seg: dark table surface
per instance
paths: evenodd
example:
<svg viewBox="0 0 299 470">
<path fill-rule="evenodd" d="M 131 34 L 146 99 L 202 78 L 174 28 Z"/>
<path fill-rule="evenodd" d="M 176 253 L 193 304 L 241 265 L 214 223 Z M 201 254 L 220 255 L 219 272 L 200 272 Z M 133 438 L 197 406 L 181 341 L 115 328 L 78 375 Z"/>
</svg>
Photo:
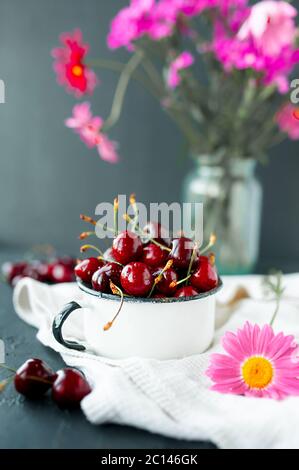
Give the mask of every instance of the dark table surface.
<svg viewBox="0 0 299 470">
<path fill-rule="evenodd" d="M 178 448 L 210 448 L 214 445 L 207 443 L 175 440 L 129 427 L 110 425 L 94 426 L 87 421 L 80 410 L 70 412 L 60 410 L 51 401 L 49 397 L 37 402 L 31 402 L 16 394 L 14 388 L 11 383 L 0 395 L 0 448 L 64 448 L 93 448 L 98 449 L 133 448 L 152 448 L 157 449 Z M 6 358 L 6 364 L 17 369 L 27 358 L 36 357 L 44 359 L 52 368 L 59 369 L 65 365 L 58 354 L 40 344 L 36 338 L 36 330 L 20 320 L 15 313 L 12 304 L 12 291 L 10 287 L 0 282 L 0 338 L 5 342 Z M 0 251 L 0 265 L 3 261 L 18 258 L 18 252 Z M 7 376 L 7 372 L 0 369 L 1 379 Z"/>
</svg>

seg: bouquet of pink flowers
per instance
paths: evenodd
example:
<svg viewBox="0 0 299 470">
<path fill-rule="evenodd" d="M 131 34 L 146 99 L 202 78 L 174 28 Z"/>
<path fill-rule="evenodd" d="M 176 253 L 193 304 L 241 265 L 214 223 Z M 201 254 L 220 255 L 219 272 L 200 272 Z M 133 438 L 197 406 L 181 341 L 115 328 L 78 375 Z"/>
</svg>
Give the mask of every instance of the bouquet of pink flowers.
<svg viewBox="0 0 299 470">
<path fill-rule="evenodd" d="M 299 139 L 299 110 L 289 98 L 291 76 L 299 61 L 298 32 L 295 22 L 297 14 L 295 7 L 284 1 L 265 0 L 250 6 L 246 0 L 131 0 L 130 4 L 121 10 L 112 21 L 107 43 L 110 49 L 126 48 L 130 57 L 127 63 L 97 59 L 87 60 L 89 46 L 84 43 L 80 30 L 62 34 L 60 47 L 53 49 L 54 67 L 59 83 L 78 98 L 92 94 L 99 81 L 93 68 L 105 66 L 121 72 L 110 114 L 106 119 L 92 115 L 89 102 L 75 104 L 72 117 L 66 120 L 66 125 L 74 130 L 88 147 L 96 147 L 102 159 L 114 163 L 118 161 L 117 145 L 107 137 L 107 132 L 119 121 L 127 88 L 132 78 L 141 82 L 159 102 L 165 112 L 175 121 L 185 137 L 192 153 L 219 155 L 226 157 L 262 158 L 268 147 L 277 141 L 278 129 L 292 139 Z"/>
</svg>

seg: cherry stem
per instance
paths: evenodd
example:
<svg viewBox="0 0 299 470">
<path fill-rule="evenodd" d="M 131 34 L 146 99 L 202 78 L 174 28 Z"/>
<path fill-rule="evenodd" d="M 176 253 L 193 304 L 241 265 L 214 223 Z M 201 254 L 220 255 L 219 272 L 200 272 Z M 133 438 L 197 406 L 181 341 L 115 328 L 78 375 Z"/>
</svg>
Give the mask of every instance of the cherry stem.
<svg viewBox="0 0 299 470">
<path fill-rule="evenodd" d="M 104 256 L 100 256 L 97 258 L 106 262 L 113 263 L 114 263 L 118 265 L 123 267 L 124 265 L 111 258 L 105 258 Z"/>
<path fill-rule="evenodd" d="M 136 202 L 136 198 L 135 194 L 131 194 L 130 197 L 130 204 L 133 208 L 134 212 L 133 224 L 133 229 L 134 231 L 138 231 L 139 229 L 139 213 L 138 208 Z"/>
<path fill-rule="evenodd" d="M 155 288 L 157 283 L 160 282 L 161 279 L 160 276 L 158 276 L 155 278 L 150 291 L 148 295 L 148 299 L 149 298 L 151 297 L 153 292 Z"/>
<path fill-rule="evenodd" d="M 110 286 L 113 293 L 113 289 L 115 289 L 118 291 L 121 298 L 120 306 L 119 307 L 115 315 L 112 320 L 107 323 L 103 328 L 104 331 L 108 331 L 112 326 L 114 322 L 118 316 L 123 306 L 124 300 L 124 296 L 123 292 L 120 288 L 110 281 Z"/>
<path fill-rule="evenodd" d="M 214 253 L 210 253 L 209 256 L 209 261 L 211 266 L 214 266 L 215 264 L 215 259 L 216 261 L 215 255 Z"/>
<path fill-rule="evenodd" d="M 161 248 L 161 249 L 165 250 L 169 252 L 171 252 L 171 249 L 168 247 L 167 247 L 164 245 L 158 242 L 154 239 L 151 238 L 150 241 L 154 244 Z"/>
<path fill-rule="evenodd" d="M 98 221 L 98 222 L 91 218 L 91 217 L 81 214 L 80 216 L 81 220 L 85 221 L 86 222 L 90 223 L 95 226 L 98 225 L 104 228 L 108 231 L 114 233 L 114 228 L 109 227 L 104 224 L 103 224 Z"/>
<path fill-rule="evenodd" d="M 82 253 L 90 249 L 94 250 L 95 251 L 100 254 L 101 257 L 103 257 L 103 253 L 100 249 L 93 245 L 82 245 L 80 249 L 81 253 Z"/>
<path fill-rule="evenodd" d="M 121 289 L 115 284 L 110 280 L 110 287 L 112 291 L 113 294 L 116 295 L 120 296 L 120 293 Z M 129 297 L 129 295 L 123 293 L 124 297 Z"/>
<path fill-rule="evenodd" d="M 53 382 L 52 381 L 38 377 L 32 376 L 29 376 L 25 377 L 31 380 L 35 380 L 35 381 L 44 383 L 51 384 L 52 386 Z"/>
<path fill-rule="evenodd" d="M 217 238 L 215 234 L 213 232 L 210 236 L 209 242 L 204 248 L 200 250 L 200 253 L 201 255 L 208 251 L 209 249 L 215 245 Z"/>
<path fill-rule="evenodd" d="M 85 231 L 87 232 L 83 232 L 79 235 L 79 239 L 82 240 L 83 240 L 93 235 L 95 235 L 95 231 Z"/>
<path fill-rule="evenodd" d="M 195 243 L 194 246 L 192 253 L 192 255 L 189 264 L 187 272 L 187 277 L 185 278 L 186 284 L 189 282 L 187 282 L 190 277 L 190 275 L 193 264 L 198 247 L 197 243 Z"/>
<path fill-rule="evenodd" d="M 172 265 L 173 264 L 173 260 L 169 260 L 159 274 L 154 280 L 153 284 L 150 291 L 148 295 L 148 298 L 150 298 L 156 286 L 162 279 L 163 273 L 169 269 Z"/>
<path fill-rule="evenodd" d="M 114 233 L 115 237 L 117 236 L 118 232 L 118 212 L 119 204 L 117 196 L 114 200 Z"/>
<path fill-rule="evenodd" d="M 149 241 L 158 246 L 162 249 L 167 251 L 171 253 L 171 249 L 162 244 L 158 242 L 154 239 L 152 238 L 148 238 Z M 124 219 L 129 223 L 134 223 L 134 221 L 128 214 L 124 214 Z M 139 228 L 136 231 L 140 236 L 147 237 L 148 234 L 144 231 Z"/>
<path fill-rule="evenodd" d="M 10 367 L 3 364 L 0 364 L 0 368 L 13 372 L 13 374 L 3 380 L 4 383 L 4 381 L 8 381 L 11 379 L 16 375 L 17 371 L 16 369 Z M 27 376 L 28 379 L 37 381 L 45 383 L 52 384 L 52 381 L 47 380 L 39 377 L 33 376 Z"/>
<path fill-rule="evenodd" d="M 4 390 L 7 385 L 14 379 L 15 375 L 16 374 L 13 374 L 9 376 L 4 379 L 0 382 L 0 393 Z"/>
<path fill-rule="evenodd" d="M 95 226 L 96 226 L 97 222 L 89 216 L 83 215 L 85 214 L 80 214 L 80 219 L 88 223 L 90 223 Z"/>
<path fill-rule="evenodd" d="M 174 281 L 170 283 L 169 287 L 172 288 L 173 286 L 173 288 L 177 286 L 178 285 L 182 284 L 183 282 L 188 281 L 191 276 L 191 274 L 188 274 L 186 277 L 178 281 Z"/>
</svg>

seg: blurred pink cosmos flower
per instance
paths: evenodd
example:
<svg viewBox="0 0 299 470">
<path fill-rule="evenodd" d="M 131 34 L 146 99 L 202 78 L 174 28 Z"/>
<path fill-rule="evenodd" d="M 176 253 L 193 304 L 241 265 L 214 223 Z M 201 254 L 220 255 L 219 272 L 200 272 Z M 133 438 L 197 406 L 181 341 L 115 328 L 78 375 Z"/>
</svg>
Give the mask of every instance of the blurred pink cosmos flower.
<svg viewBox="0 0 299 470">
<path fill-rule="evenodd" d="M 133 42 L 145 34 L 146 34 L 153 39 L 158 39 L 167 36 L 171 33 L 173 25 L 172 21 L 166 20 L 163 16 L 161 11 L 156 8 L 155 0 L 131 0 L 130 5 L 120 10 L 116 16 L 112 21 L 110 31 L 107 40 L 108 46 L 112 49 L 118 48 L 123 46 L 132 49 L 133 47 Z"/>
<path fill-rule="evenodd" d="M 107 40 L 108 45 L 112 50 L 121 47 L 126 47 L 131 50 L 134 42 L 144 35 L 146 35 L 153 40 L 159 40 L 172 34 L 175 26 L 178 24 L 180 17 L 190 17 L 198 15 L 204 10 L 219 7 L 223 13 L 227 12 L 232 6 L 238 6 L 246 4 L 246 0 L 131 0 L 130 5 L 120 10 L 116 16 L 112 21 L 110 31 Z"/>
<path fill-rule="evenodd" d="M 283 1 L 266 0 L 252 6 L 250 13 L 248 17 L 242 26 L 237 36 L 241 40 L 246 40 L 251 39 L 256 48 L 260 49 L 261 53 L 266 56 L 275 57 L 279 55 L 283 48 L 293 46 L 295 38 L 297 34 L 296 27 L 294 20 L 297 14 L 296 9 L 290 4 Z"/>
<path fill-rule="evenodd" d="M 176 22 L 179 15 L 182 14 L 188 17 L 191 17 L 197 15 L 206 9 L 215 7 L 218 0 L 160 0 L 157 4 L 157 8 L 160 12 L 161 16 L 171 21 Z"/>
<path fill-rule="evenodd" d="M 92 115 L 90 108 L 90 103 L 86 102 L 75 105 L 73 108 L 73 116 L 69 118 L 65 121 L 65 125 L 75 131 L 88 148 L 92 148 L 96 147 L 101 158 L 106 161 L 112 163 L 117 163 L 119 159 L 117 152 L 117 145 L 114 141 L 110 141 L 106 134 L 102 133 L 101 129 L 103 125 L 103 121 L 100 117 Z"/>
<path fill-rule="evenodd" d="M 288 135 L 290 139 L 295 140 L 299 140 L 299 108 L 289 103 L 283 106 L 278 112 L 275 117 L 277 123 L 280 129 Z"/>
<path fill-rule="evenodd" d="M 282 333 L 275 335 L 271 326 L 265 325 L 261 328 L 246 321 L 244 326 L 235 333 L 226 332 L 222 340 L 223 347 L 228 354 L 211 354 L 211 361 L 206 373 L 214 383 L 210 389 L 223 393 L 279 399 L 284 398 L 289 395 L 299 395 L 299 349 L 293 336 L 286 336 Z"/>
<path fill-rule="evenodd" d="M 285 2 L 281 1 L 266 1 L 255 4 L 251 9 L 243 8 L 243 24 L 239 24 L 239 31 L 236 32 L 237 23 L 232 23 L 236 16 L 227 19 L 231 32 L 219 21 L 215 21 L 214 32 L 214 39 L 212 47 L 217 58 L 223 65 L 225 69 L 230 72 L 233 68 L 242 69 L 252 69 L 262 74 L 263 80 L 266 85 L 276 85 L 280 93 L 285 93 L 289 90 L 288 76 L 299 61 L 299 50 L 295 46 L 297 32 L 294 19 L 297 13 L 295 9 Z M 240 8 L 239 15 L 242 21 L 242 10 Z"/>
<path fill-rule="evenodd" d="M 192 54 L 188 51 L 184 51 L 171 63 L 169 67 L 167 79 L 167 83 L 170 88 L 175 88 L 180 84 L 181 80 L 180 71 L 189 67 L 194 63 L 194 59 Z"/>
<path fill-rule="evenodd" d="M 57 76 L 57 81 L 60 85 L 65 86 L 67 91 L 73 93 L 78 98 L 85 94 L 92 94 L 98 82 L 97 76 L 84 62 L 85 56 L 88 54 L 89 46 L 83 43 L 81 30 L 77 29 L 72 33 L 63 33 L 60 37 L 60 42 L 62 43 L 62 47 L 54 48 L 51 55 L 55 58 L 53 66 Z"/>
<path fill-rule="evenodd" d="M 92 114 L 90 108 L 90 103 L 86 102 L 78 104 L 76 104 L 73 108 L 73 116 L 69 118 L 65 121 L 66 126 L 75 130 L 76 131 L 81 128 L 91 120 L 92 116 Z"/>
</svg>

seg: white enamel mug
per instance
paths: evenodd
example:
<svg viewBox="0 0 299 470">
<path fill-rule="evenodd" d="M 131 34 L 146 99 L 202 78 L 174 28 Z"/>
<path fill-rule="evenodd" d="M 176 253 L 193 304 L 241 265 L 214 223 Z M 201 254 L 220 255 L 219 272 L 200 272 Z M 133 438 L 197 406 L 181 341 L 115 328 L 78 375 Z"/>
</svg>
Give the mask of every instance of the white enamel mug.
<svg viewBox="0 0 299 470">
<path fill-rule="evenodd" d="M 95 353 L 101 356 L 117 359 L 132 357 L 152 358 L 161 360 L 176 359 L 204 352 L 212 342 L 215 328 L 215 312 L 216 302 L 215 295 L 222 286 L 222 282 L 220 278 L 217 287 L 211 291 L 187 298 L 147 298 L 125 297 L 120 314 L 110 329 L 105 332 L 103 327 L 113 318 L 119 307 L 120 298 L 114 295 L 99 293 L 79 281 L 78 286 L 84 293 L 82 307 L 77 302 L 70 302 L 55 318 L 53 324 L 53 334 L 58 342 L 68 348 L 84 351 L 86 347 L 76 342 L 65 340 L 61 332 L 63 324 L 71 313 L 75 310 L 84 307 L 84 334 L 87 342 Z"/>
</svg>

